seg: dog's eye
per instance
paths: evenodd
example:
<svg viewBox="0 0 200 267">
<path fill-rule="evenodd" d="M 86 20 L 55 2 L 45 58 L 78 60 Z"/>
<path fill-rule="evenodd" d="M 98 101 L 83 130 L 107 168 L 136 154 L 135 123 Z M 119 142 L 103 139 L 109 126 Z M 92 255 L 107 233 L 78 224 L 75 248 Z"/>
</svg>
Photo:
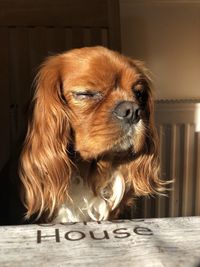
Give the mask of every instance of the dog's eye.
<svg viewBox="0 0 200 267">
<path fill-rule="evenodd" d="M 135 95 L 137 99 L 142 99 L 144 92 L 140 90 L 141 91 L 135 91 Z"/>
<path fill-rule="evenodd" d="M 77 92 L 73 92 L 73 94 L 74 98 L 78 100 L 93 99 L 98 99 L 102 98 L 102 94 L 100 92 L 92 91 L 79 91 Z"/>
<path fill-rule="evenodd" d="M 140 103 L 145 103 L 147 100 L 148 99 L 148 95 L 146 90 L 138 90 L 140 91 L 136 91 L 134 92 L 137 99 Z"/>
<path fill-rule="evenodd" d="M 142 103 L 146 102 L 148 97 L 147 89 L 148 85 L 146 81 L 142 79 L 142 80 L 137 81 L 136 84 L 134 84 L 132 88 L 135 96 L 138 101 Z"/>
</svg>

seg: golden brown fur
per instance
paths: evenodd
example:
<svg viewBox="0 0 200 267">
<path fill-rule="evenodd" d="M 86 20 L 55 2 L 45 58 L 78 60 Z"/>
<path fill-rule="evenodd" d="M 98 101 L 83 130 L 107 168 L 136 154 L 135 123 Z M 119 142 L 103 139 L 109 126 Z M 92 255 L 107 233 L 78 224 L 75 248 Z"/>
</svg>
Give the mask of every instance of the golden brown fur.
<svg viewBox="0 0 200 267">
<path fill-rule="evenodd" d="M 45 216 L 47 220 L 52 220 L 61 205 L 70 197 L 69 190 L 73 173 L 79 172 L 83 180 L 93 190 L 94 195 L 98 195 L 100 190 L 108 186 L 113 173 L 117 170 L 122 174 L 126 188 L 125 194 L 121 203 L 111 214 L 118 214 L 134 196 L 141 196 L 162 191 L 163 184 L 159 179 L 158 143 L 153 118 L 153 106 L 152 87 L 148 72 L 141 62 L 134 61 L 117 53 L 102 47 L 94 47 L 73 50 L 47 59 L 42 66 L 36 78 L 36 87 L 33 114 L 29 124 L 26 138 L 21 156 L 20 175 L 24 190 L 23 200 L 27 210 L 26 218 L 35 214 L 39 217 Z M 140 122 L 134 129 L 131 140 L 126 138 L 121 124 L 111 116 L 112 111 L 119 101 L 131 101 L 137 104 L 142 110 Z M 145 96 L 145 101 L 140 102 L 136 95 L 135 91 L 142 91 Z M 81 95 L 84 90 L 95 91 L 95 95 Z"/>
</svg>

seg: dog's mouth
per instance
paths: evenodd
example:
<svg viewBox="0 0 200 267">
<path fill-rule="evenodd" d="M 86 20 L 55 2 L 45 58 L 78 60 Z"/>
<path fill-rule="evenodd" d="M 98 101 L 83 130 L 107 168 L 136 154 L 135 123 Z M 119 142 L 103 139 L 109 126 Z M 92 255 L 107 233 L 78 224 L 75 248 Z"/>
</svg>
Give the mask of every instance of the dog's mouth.
<svg viewBox="0 0 200 267">
<path fill-rule="evenodd" d="M 127 133 L 122 136 L 116 141 L 112 147 L 112 151 L 117 152 L 119 152 L 127 150 L 131 147 L 132 147 L 134 142 L 133 137 L 134 131 L 131 127 L 127 132 Z"/>
<path fill-rule="evenodd" d="M 116 141 L 112 147 L 112 151 L 117 152 L 126 151 L 130 149 L 132 147 L 133 149 L 139 145 L 137 144 L 139 140 L 141 135 L 143 134 L 144 130 L 143 124 L 142 120 L 138 120 L 140 121 L 136 124 L 128 126 L 130 127 L 123 128 L 123 131 L 119 138 Z"/>
<path fill-rule="evenodd" d="M 140 120 L 137 124 L 133 124 L 126 127 L 121 128 L 117 135 L 116 132 L 111 135 L 110 133 L 108 138 L 105 136 L 101 142 L 101 138 L 98 138 L 98 133 L 92 140 L 91 138 L 92 142 L 87 142 L 87 138 L 83 143 L 83 141 L 76 143 L 75 141 L 76 145 L 73 147 L 76 155 L 77 152 L 84 160 L 88 160 L 93 159 L 114 153 L 115 155 L 116 153 L 123 154 L 127 152 L 127 151 L 131 151 L 136 152 L 142 148 L 144 139 L 140 137 L 145 135 L 144 134 L 144 124 L 142 119 L 140 119 Z"/>
</svg>

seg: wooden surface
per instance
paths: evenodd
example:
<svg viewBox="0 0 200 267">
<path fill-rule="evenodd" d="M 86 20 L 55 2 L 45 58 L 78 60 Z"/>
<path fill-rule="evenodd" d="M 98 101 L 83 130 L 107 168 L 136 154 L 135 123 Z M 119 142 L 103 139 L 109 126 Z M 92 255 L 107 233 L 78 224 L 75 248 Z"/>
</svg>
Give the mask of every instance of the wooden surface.
<svg viewBox="0 0 200 267">
<path fill-rule="evenodd" d="M 200 266 L 200 217 L 186 217 L 184 218 L 177 218 L 134 220 L 107 222 L 76 223 L 61 225 L 35 225 L 13 226 L 4 226 L 0 227 L 0 266 L 8 266 L 12 267 L 19 266 L 49 266 L 110 266 L 159 267 L 177 267 L 181 266 L 190 267 L 196 267 Z"/>
<path fill-rule="evenodd" d="M 107 0 L 86 0 L 82 1 L 78 0 L 60 0 L 56 1 L 52 0 L 42 0 L 38 1 L 30 0 L 1 0 L 0 23 L 1 26 L 34 26 L 69 26 L 74 27 L 85 26 L 85 27 L 93 25 L 94 26 L 106 26 L 108 23 L 108 18 L 105 11 L 107 8 Z M 94 17 L 93 14 L 99 14 L 99 16 Z"/>
</svg>

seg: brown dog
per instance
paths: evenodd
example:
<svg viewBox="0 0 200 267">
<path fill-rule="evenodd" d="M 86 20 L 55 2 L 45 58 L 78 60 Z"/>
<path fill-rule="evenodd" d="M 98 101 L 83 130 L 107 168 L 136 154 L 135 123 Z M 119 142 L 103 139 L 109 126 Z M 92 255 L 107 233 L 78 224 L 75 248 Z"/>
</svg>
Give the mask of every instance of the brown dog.
<svg viewBox="0 0 200 267">
<path fill-rule="evenodd" d="M 89 47 L 74 50 L 48 58 L 41 67 L 36 80 L 36 90 L 34 100 L 34 109 L 21 157 L 20 175 L 24 188 L 23 200 L 27 210 L 27 218 L 34 214 L 45 217 L 45 221 L 65 222 L 72 221 L 103 220 L 115 216 L 121 212 L 126 205 L 130 203 L 134 196 L 146 195 L 152 193 L 157 193 L 163 190 L 163 183 L 158 179 L 159 167 L 157 141 L 153 118 L 153 102 L 150 78 L 142 63 L 131 59 L 103 47 Z"/>
</svg>

